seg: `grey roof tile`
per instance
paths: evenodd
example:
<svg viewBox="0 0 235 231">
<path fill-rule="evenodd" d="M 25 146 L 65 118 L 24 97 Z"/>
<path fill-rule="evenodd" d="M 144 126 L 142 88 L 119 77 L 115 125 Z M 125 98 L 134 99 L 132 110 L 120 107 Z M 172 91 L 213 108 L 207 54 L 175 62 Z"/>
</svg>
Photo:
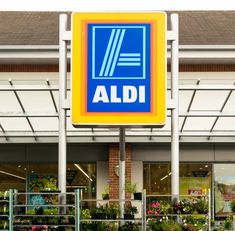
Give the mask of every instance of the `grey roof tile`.
<svg viewBox="0 0 235 231">
<path fill-rule="evenodd" d="M 54 45 L 58 44 L 59 16 L 60 12 L 0 12 L 0 45 Z M 180 45 L 235 45 L 235 11 L 179 11 L 180 27 Z M 167 12 L 168 16 L 172 12 Z M 70 11 L 66 13 L 70 15 Z"/>
</svg>

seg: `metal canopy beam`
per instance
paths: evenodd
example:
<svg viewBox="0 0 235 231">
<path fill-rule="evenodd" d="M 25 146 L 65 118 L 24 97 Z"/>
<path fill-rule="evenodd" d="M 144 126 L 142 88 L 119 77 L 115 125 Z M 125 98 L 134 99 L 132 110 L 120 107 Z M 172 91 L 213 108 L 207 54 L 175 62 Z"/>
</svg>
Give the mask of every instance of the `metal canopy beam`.
<svg viewBox="0 0 235 231">
<path fill-rule="evenodd" d="M 57 45 L 15 45 L 11 46 L 7 45 L 0 45 L 0 51 L 1 49 L 0 58 L 0 63 L 22 63 L 22 61 L 27 64 L 30 63 L 34 63 L 40 61 L 40 63 L 54 63 L 54 64 L 58 63 L 59 53 L 58 54 L 59 46 Z M 179 57 L 180 63 L 197 63 L 203 63 L 201 64 L 210 63 L 230 63 L 228 64 L 234 63 L 235 54 L 234 49 L 235 51 L 235 45 L 180 45 L 179 48 L 180 52 L 179 53 Z M 170 48 L 169 46 L 167 54 L 168 58 L 170 58 Z M 70 46 L 68 46 L 68 55 L 70 58 Z"/>
<path fill-rule="evenodd" d="M 235 130 L 231 130 L 233 131 L 213 131 L 212 133 L 209 131 L 189 131 L 179 132 L 180 136 L 185 137 L 209 137 L 207 136 L 216 137 L 234 137 L 235 140 Z M 119 137 L 119 132 L 117 131 L 97 131 L 94 133 L 88 130 L 89 131 L 76 130 L 78 131 L 68 131 L 67 134 L 68 137 L 88 137 L 92 138 L 92 136 L 95 136 L 96 138 L 101 137 Z M 34 137 L 35 135 L 38 137 L 58 137 L 58 131 L 47 131 L 37 132 L 33 133 L 29 131 L 21 132 L 13 132 L 15 131 L 7 132 L 5 130 L 5 134 L 4 132 L 0 132 L 0 137 Z M 149 136 L 154 137 L 170 137 L 170 131 L 147 132 L 144 132 L 130 131 L 126 129 L 125 137 L 129 138 L 131 137 L 135 138 L 136 137 L 144 137 L 149 138 Z"/>
<path fill-rule="evenodd" d="M 205 90 L 209 91 L 211 90 L 215 91 L 216 90 L 235 90 L 235 85 L 231 84 L 207 84 L 193 85 L 191 84 L 183 85 L 184 84 L 180 85 L 179 89 L 182 90 Z M 167 89 L 170 90 L 170 88 Z"/>
<path fill-rule="evenodd" d="M 49 89 L 50 94 L 53 104 L 54 108 L 56 113 L 58 113 L 58 111 L 56 103 L 54 98 L 53 93 L 51 89 Z M 46 80 L 48 87 L 52 86 L 50 84 L 50 82 L 47 78 L 47 82 Z"/>
<path fill-rule="evenodd" d="M 207 91 L 214 90 L 219 90 L 223 91 L 228 90 L 235 90 L 235 85 L 233 84 L 202 84 L 198 85 L 192 84 L 182 84 L 180 85 L 179 86 L 179 90 L 203 90 Z M 0 85 L 0 91 L 15 91 L 46 91 L 50 90 L 53 91 L 57 91 L 59 90 L 58 86 L 54 86 L 50 85 L 51 86 L 41 85 L 26 85 L 16 86 Z M 170 86 L 169 88 L 168 86 L 167 90 L 171 90 Z M 67 91 L 70 91 L 70 88 L 67 88 Z"/>
<path fill-rule="evenodd" d="M 196 90 L 194 90 L 192 96 L 190 100 L 190 102 L 188 106 L 187 111 L 188 113 L 190 111 L 194 98 L 195 98 Z M 185 116 L 185 117 L 182 124 L 180 131 L 182 132 L 187 119 L 187 116 Z M 200 81 L 199 79 L 197 82 L 197 85 L 199 85 Z"/>
<path fill-rule="evenodd" d="M 207 111 L 204 110 L 200 111 L 195 111 L 183 112 L 179 112 L 179 117 L 235 117 L 235 111 L 231 112 L 212 111 Z M 0 118 L 17 117 L 22 118 L 27 117 L 31 118 L 29 117 L 58 117 L 58 113 L 54 113 L 50 112 L 51 113 L 46 112 L 42 113 L 35 113 L 27 112 L 29 113 L 23 112 L 11 112 L 7 113 L 3 112 L 0 112 Z M 167 117 L 171 117 L 171 115 L 169 111 L 167 114 Z M 66 115 L 66 117 L 69 117 L 69 115 Z"/>
<path fill-rule="evenodd" d="M 119 141 L 119 137 L 97 137 L 95 141 L 90 137 L 85 137 L 67 136 L 67 142 L 69 143 L 92 144 L 105 144 L 118 143 Z M 211 137 L 208 141 L 208 137 L 186 137 L 181 139 L 179 143 L 208 143 L 212 144 L 216 143 L 229 143 L 234 144 L 235 140 L 234 136 L 232 137 Z M 171 140 L 170 136 L 166 137 L 161 137 L 157 136 L 159 137 L 152 137 L 152 141 L 151 139 L 150 141 L 148 137 L 126 137 L 126 142 L 129 143 L 138 143 L 159 144 L 161 143 L 170 144 Z M 4 144 L 15 143 L 35 143 L 34 137 L 10 137 L 11 138 L 7 141 L 6 142 L 5 138 L 0 140 L 0 143 Z M 37 143 L 58 143 L 58 136 L 54 137 L 37 137 Z"/>
<path fill-rule="evenodd" d="M 7 142 L 9 140 L 7 136 L 5 135 L 6 133 L 2 125 L 0 123 L 0 128 L 2 131 Z"/>
<path fill-rule="evenodd" d="M 233 91 L 234 90 L 230 90 L 220 110 L 221 114 L 226 105 Z M 212 132 L 217 122 L 220 117 L 221 116 L 217 116 L 210 130 L 210 134 Z M 210 139 L 210 137 L 207 138 Z"/>
<path fill-rule="evenodd" d="M 25 109 L 16 90 L 13 90 L 13 91 L 20 106 L 22 111 L 24 112 L 22 113 L 26 113 Z M 34 129 L 31 123 L 29 118 L 27 117 L 29 116 L 25 116 L 26 119 L 33 133 L 35 133 Z M 13 83 L 10 79 L 9 82 L 10 86 L 14 87 Z M 34 136 L 34 139 L 37 140 L 36 136 Z"/>
<path fill-rule="evenodd" d="M 49 91 L 47 90 L 55 91 L 59 91 L 59 90 L 58 86 L 38 85 L 23 85 L 19 86 L 9 85 L 10 86 L 6 85 L 0 85 L 0 91 Z M 10 79 L 9 81 L 11 81 Z M 69 90 L 68 88 L 67 90 Z"/>
</svg>

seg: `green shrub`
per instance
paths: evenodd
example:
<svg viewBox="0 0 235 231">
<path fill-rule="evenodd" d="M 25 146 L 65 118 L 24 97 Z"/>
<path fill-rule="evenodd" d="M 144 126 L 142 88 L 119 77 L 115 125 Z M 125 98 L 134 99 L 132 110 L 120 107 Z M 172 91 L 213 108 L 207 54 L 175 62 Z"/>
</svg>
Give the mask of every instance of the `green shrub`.
<svg viewBox="0 0 235 231">
<path fill-rule="evenodd" d="M 231 217 L 227 217 L 224 223 L 224 228 L 227 230 L 232 230 L 232 225 L 233 221 Z"/>
<path fill-rule="evenodd" d="M 233 200 L 230 205 L 232 212 L 235 213 L 235 200 Z"/>
</svg>

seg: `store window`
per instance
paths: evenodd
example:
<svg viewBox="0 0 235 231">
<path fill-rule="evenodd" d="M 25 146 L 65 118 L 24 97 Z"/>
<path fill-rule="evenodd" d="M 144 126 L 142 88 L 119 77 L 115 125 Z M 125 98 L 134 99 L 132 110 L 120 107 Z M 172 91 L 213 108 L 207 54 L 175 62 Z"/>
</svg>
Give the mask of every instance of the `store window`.
<svg viewBox="0 0 235 231">
<path fill-rule="evenodd" d="M 180 163 L 180 195 L 198 195 L 207 193 L 211 186 L 211 179 L 212 165 L 203 163 Z M 156 194 L 160 195 L 171 194 L 171 172 L 170 167 L 171 169 L 170 163 L 144 163 L 144 176 L 143 174 L 144 181 L 144 187 L 146 190 L 147 194 Z"/>
<path fill-rule="evenodd" d="M 0 191 L 4 191 L 10 189 L 16 189 L 20 192 L 38 192 L 46 190 L 58 190 L 58 168 L 57 164 L 43 164 L 39 163 L 25 164 L 16 164 L 7 163 L 3 164 L 0 164 Z M 73 191 L 78 188 L 83 189 L 83 198 L 96 198 L 96 163 L 67 163 L 67 191 Z"/>
<path fill-rule="evenodd" d="M 146 193 L 149 195 L 155 195 L 153 194 L 162 195 L 170 194 L 171 188 L 171 180 L 170 165 L 167 163 L 145 163 L 144 166 L 144 171 L 143 175 L 144 181 L 144 188 L 146 189 Z"/>
<path fill-rule="evenodd" d="M 25 188 L 27 180 L 27 166 L 24 164 L 18 163 L 20 164 L 0 164 L 0 191 L 5 191 L 11 188 L 16 189 L 17 189 L 20 191 L 25 191 Z"/>
<path fill-rule="evenodd" d="M 67 191 L 73 191 L 78 188 L 83 189 L 82 191 L 83 195 L 83 198 L 96 198 L 96 165 L 93 163 L 85 164 L 73 163 L 72 163 L 67 165 Z"/>
<path fill-rule="evenodd" d="M 191 195 L 195 196 L 198 195 L 207 194 L 209 189 L 211 188 L 211 184 L 212 166 L 211 164 L 203 163 L 184 163 L 180 164 L 180 194 L 183 195 Z"/>
<path fill-rule="evenodd" d="M 234 168 L 235 170 L 235 164 L 215 164 L 214 167 L 214 173 L 215 181 L 214 185 L 215 195 L 215 216 L 218 216 L 216 217 L 227 215 L 231 213 L 231 210 L 230 205 L 231 201 L 235 199 L 235 173 Z"/>
</svg>

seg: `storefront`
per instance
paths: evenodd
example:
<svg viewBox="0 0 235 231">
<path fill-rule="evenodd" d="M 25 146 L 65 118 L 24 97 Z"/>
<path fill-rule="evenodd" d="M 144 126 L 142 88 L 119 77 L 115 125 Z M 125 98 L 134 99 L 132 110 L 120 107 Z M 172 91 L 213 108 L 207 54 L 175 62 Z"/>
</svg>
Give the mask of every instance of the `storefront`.
<svg viewBox="0 0 235 231">
<path fill-rule="evenodd" d="M 235 119 L 234 107 L 235 103 L 234 87 L 235 57 L 235 50 L 234 45 L 235 30 L 231 19 L 235 17 L 233 12 L 194 12 L 181 12 L 180 17 L 180 99 L 180 194 L 199 195 L 211 191 L 214 214 L 218 216 L 229 213 L 229 202 L 235 198 L 235 175 L 233 170 L 235 161 L 234 155 Z M 6 28 L 1 19 L 15 21 L 19 18 L 24 18 L 12 30 L 0 38 L 2 52 L 0 56 L 0 167 L 0 191 L 10 188 L 14 188 L 20 191 L 35 191 L 47 188 L 57 187 L 55 182 L 58 178 L 58 68 L 57 60 L 58 56 L 58 13 L 26 13 L 0 13 L 0 28 Z M 118 136 L 119 132 L 117 128 L 73 128 L 70 123 L 68 111 L 68 122 L 67 188 L 68 192 L 78 188 L 84 188 L 84 198 L 100 198 L 109 183 L 111 186 L 110 197 L 118 198 Z M 143 128 L 139 129 L 130 128 L 126 130 L 127 148 L 127 177 L 137 184 L 138 190 L 146 189 L 148 194 L 171 194 L 170 143 L 170 113 L 168 113 L 166 126 L 162 129 Z M 213 25 L 220 28 L 221 36 L 214 28 L 205 25 Z M 12 32 L 18 33 L 18 38 L 13 39 Z M 36 29 L 39 24 L 42 30 Z M 221 25 L 221 16 L 224 21 Z"/>
</svg>

